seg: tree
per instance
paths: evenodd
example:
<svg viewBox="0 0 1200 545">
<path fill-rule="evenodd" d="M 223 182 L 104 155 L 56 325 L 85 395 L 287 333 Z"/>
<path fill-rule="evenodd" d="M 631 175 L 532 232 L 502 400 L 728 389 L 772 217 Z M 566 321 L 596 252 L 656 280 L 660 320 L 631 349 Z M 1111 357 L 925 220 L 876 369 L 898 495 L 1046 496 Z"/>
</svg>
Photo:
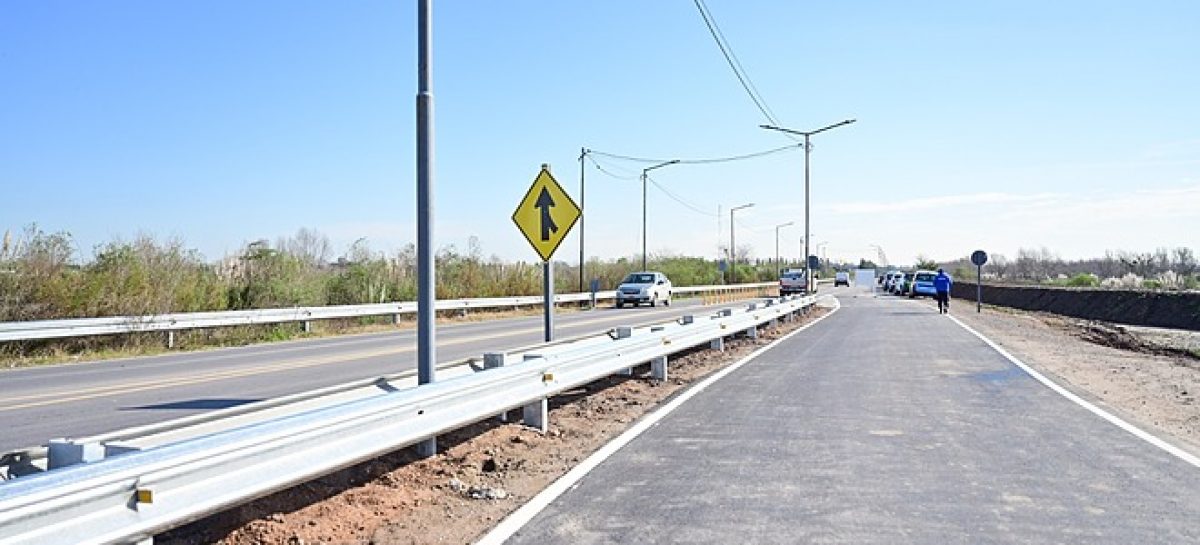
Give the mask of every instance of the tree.
<svg viewBox="0 0 1200 545">
<path fill-rule="evenodd" d="M 916 255 L 916 263 L 915 267 L 919 270 L 934 270 L 938 268 L 938 263 L 930 259 L 922 254 Z"/>
</svg>

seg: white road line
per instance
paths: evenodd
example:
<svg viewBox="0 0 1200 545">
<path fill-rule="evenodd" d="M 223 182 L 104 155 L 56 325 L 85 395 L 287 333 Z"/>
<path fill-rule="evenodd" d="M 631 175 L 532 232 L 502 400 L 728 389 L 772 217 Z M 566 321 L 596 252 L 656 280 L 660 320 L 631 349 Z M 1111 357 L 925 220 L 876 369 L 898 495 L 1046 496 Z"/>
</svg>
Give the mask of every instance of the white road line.
<svg viewBox="0 0 1200 545">
<path fill-rule="evenodd" d="M 947 315 L 950 319 L 983 341 L 1003 356 L 1042 384 L 1112 424 L 1137 437 L 1200 469 L 1200 458 L 1187 452 L 1140 428 L 1112 414 L 1107 412 L 1052 381 L 1011 354 L 998 344 L 951 315 Z"/>
<path fill-rule="evenodd" d="M 725 368 L 687 390 L 673 400 L 649 415 L 592 454 L 502 521 L 478 541 L 475 545 L 500 545 L 518 531 L 560 495 L 575 486 L 577 482 L 597 466 L 691 398 L 727 375 L 783 342 L 815 325 L 840 309 L 840 302 L 833 298 L 836 304 L 831 312 L 759 349 L 735 363 Z"/>
</svg>

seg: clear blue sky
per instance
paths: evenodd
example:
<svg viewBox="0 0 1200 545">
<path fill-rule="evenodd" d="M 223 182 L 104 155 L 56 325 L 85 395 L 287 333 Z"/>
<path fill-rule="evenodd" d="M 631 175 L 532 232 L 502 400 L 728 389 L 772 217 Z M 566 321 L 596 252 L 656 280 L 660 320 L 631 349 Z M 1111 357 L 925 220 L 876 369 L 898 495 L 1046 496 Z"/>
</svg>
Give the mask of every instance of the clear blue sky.
<svg viewBox="0 0 1200 545">
<path fill-rule="evenodd" d="M 783 124 L 806 130 L 852 117 L 859 122 L 814 138 L 812 231 L 831 257 L 873 257 L 872 244 L 883 246 L 892 262 L 909 263 L 918 252 L 943 260 L 980 248 L 1012 256 L 1018 247 L 1047 247 L 1065 257 L 1094 256 L 1108 249 L 1149 250 L 1157 246 L 1200 246 L 1200 2 L 820 2 L 707 0 L 709 7 L 762 95 Z M 412 241 L 414 233 L 415 4 L 411 2 L 225 1 L 185 2 L 132 1 L 7 1 L 0 16 L 0 231 L 36 222 L 43 230 L 72 232 L 85 260 L 95 244 L 143 232 L 180 238 L 214 260 L 252 241 L 314 228 L 330 236 L 338 254 L 359 237 L 388 252 Z M 699 158 L 759 151 L 791 142 L 756 126 L 765 121 L 738 85 L 690 0 L 592 2 L 435 2 L 436 243 L 463 247 L 475 235 L 488 254 L 531 261 L 535 256 L 508 217 L 544 161 L 577 198 L 579 148 L 663 158 Z M 784 153 L 764 159 L 710 166 L 673 166 L 654 172 L 655 180 L 704 211 L 752 201 L 758 206 L 739 215 L 738 238 L 763 258 L 774 254 L 774 224 L 797 221 L 781 238 L 785 255 L 798 256 L 803 215 L 802 153 Z M 632 255 L 640 249 L 640 184 L 611 179 L 588 166 L 588 255 Z M 728 220 L 695 213 L 651 187 L 650 249 L 714 257 L 718 240 L 728 241 Z M 556 257 L 575 262 L 579 243 L 572 233 Z M 609 171 L 636 175 L 638 164 L 607 161 Z"/>
</svg>

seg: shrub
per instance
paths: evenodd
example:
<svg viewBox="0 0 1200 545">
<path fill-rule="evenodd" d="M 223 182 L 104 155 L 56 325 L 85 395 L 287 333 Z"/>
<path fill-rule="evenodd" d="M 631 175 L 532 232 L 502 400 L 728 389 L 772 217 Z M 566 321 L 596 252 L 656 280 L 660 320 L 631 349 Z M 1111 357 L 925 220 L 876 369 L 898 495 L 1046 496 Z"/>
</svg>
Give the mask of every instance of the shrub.
<svg viewBox="0 0 1200 545">
<path fill-rule="evenodd" d="M 1095 287 L 1100 285 L 1100 281 L 1098 277 L 1089 273 L 1081 273 L 1067 279 L 1064 285 L 1071 287 Z"/>
</svg>

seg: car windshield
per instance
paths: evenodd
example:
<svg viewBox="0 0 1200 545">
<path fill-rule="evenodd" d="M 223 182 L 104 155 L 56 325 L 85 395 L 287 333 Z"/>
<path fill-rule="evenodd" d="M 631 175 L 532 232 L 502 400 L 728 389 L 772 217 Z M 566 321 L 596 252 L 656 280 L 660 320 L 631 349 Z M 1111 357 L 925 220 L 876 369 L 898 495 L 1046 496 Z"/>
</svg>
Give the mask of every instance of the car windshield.
<svg viewBox="0 0 1200 545">
<path fill-rule="evenodd" d="M 636 284 L 648 284 L 654 282 L 654 274 L 641 274 L 635 273 L 627 276 L 623 283 Z"/>
<path fill-rule="evenodd" d="M 931 273 L 921 273 L 916 275 L 916 281 L 925 282 L 932 282 L 936 276 Z"/>
</svg>

